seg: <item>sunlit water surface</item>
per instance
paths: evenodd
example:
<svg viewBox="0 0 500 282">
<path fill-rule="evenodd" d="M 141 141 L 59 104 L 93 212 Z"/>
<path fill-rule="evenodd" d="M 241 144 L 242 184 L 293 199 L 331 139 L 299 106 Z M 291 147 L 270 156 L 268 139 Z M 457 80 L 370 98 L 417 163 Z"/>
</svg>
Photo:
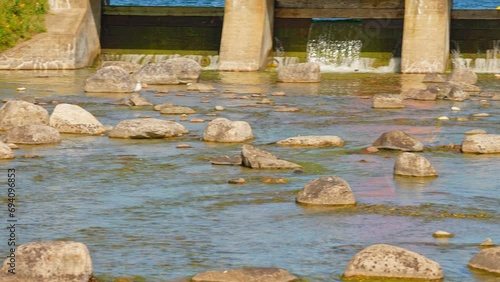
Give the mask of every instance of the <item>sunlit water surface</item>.
<svg viewBox="0 0 500 282">
<path fill-rule="evenodd" d="M 44 106 L 50 113 L 55 105 L 53 101 L 79 104 L 92 113 L 105 125 L 115 125 L 121 120 L 146 116 L 178 121 L 191 132 L 185 137 L 162 140 L 119 140 L 101 136 L 63 135 L 62 144 L 49 146 L 20 146 L 15 160 L 0 161 L 2 172 L 14 167 L 17 172 L 19 215 L 18 242 L 57 240 L 71 240 L 85 243 L 91 251 L 95 275 L 110 277 L 141 276 L 148 281 L 165 281 L 209 270 L 251 266 L 280 267 L 311 281 L 338 281 L 352 256 L 369 245 L 383 243 L 406 247 L 442 264 L 446 281 L 499 281 L 499 277 L 473 271 L 466 267 L 468 260 L 481 250 L 476 246 L 487 237 L 500 243 L 500 212 L 499 155 L 482 156 L 432 150 L 422 153 L 436 168 L 440 176 L 432 179 L 393 177 L 392 170 L 398 152 L 386 151 L 369 155 L 361 152 L 385 131 L 403 130 L 419 139 L 429 148 L 451 143 L 460 144 L 467 130 L 484 129 L 491 133 L 500 133 L 500 102 L 491 102 L 491 107 L 483 107 L 478 100 L 459 103 L 446 101 L 424 102 L 408 101 L 404 110 L 373 110 L 369 96 L 379 93 L 398 93 L 403 89 L 420 85 L 421 75 L 379 74 L 323 74 L 321 84 L 278 84 L 274 72 L 244 73 L 221 73 L 205 71 L 201 79 L 216 86 L 217 92 L 205 94 L 184 91 L 186 86 L 168 86 L 169 94 L 155 94 L 153 90 L 165 88 L 152 86 L 140 93 L 154 103 L 168 102 L 195 108 L 198 113 L 183 121 L 177 116 L 162 116 L 149 107 L 132 108 L 110 104 L 128 95 L 118 94 L 86 94 L 83 90 L 84 81 L 94 70 L 55 72 L 2 72 L 0 76 L 1 99 L 16 98 L 48 102 Z M 304 166 L 304 172 L 255 170 L 239 167 L 210 165 L 209 157 L 240 154 L 241 144 L 204 143 L 200 139 L 206 124 L 190 123 L 191 118 L 211 119 L 215 104 L 226 108 L 218 116 L 250 122 L 256 138 L 249 143 Z M 296 193 L 309 181 L 324 175 L 337 175 L 349 182 L 358 202 L 356 207 L 323 209 L 298 206 L 294 201 Z M 345 147 L 312 149 L 279 147 L 273 142 L 296 135 L 338 135 L 346 141 Z M 299 113 L 275 113 L 272 106 L 255 103 L 262 98 L 236 99 L 257 93 L 266 94 L 275 104 L 301 108 Z M 500 91 L 500 80 L 490 75 L 482 75 L 479 82 L 484 91 Z M 448 240 L 435 240 L 431 234 L 438 230 L 445 230 L 457 236 Z M 260 181 L 265 176 L 287 179 L 287 184 L 265 184 Z M 455 117 L 466 117 L 485 111 L 490 117 L 456 121 Z M 227 180 L 241 177 L 248 181 L 243 185 L 230 185 Z M 285 91 L 286 97 L 270 96 L 273 91 Z M 176 149 L 182 143 L 192 145 L 191 149 Z M 7 244 L 2 242 L 1 254 L 7 255 Z M 437 121 L 438 116 L 450 116 L 450 121 Z M 461 107 L 461 112 L 451 112 L 451 106 Z M 15 90 L 19 87 L 27 87 L 23 93 Z M 4 229 L 2 238 L 9 236 Z"/>
</svg>

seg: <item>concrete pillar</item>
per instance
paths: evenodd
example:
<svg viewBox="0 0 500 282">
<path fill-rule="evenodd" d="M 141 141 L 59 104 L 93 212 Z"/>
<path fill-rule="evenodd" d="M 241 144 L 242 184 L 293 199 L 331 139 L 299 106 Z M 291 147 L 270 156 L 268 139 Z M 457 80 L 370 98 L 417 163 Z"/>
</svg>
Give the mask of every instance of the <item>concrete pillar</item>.
<svg viewBox="0 0 500 282">
<path fill-rule="evenodd" d="M 274 0 L 225 0 L 225 6 L 224 17 L 219 57 L 219 65 L 218 69 L 222 71 L 255 71 L 265 67 L 268 62 L 268 58 L 272 50 L 273 36 Z"/>
<path fill-rule="evenodd" d="M 442 73 L 446 71 L 447 62 L 449 55 L 449 41 L 450 19 L 452 0 L 405 0 L 405 9 L 401 69 L 401 73 L 432 73 L 430 72 Z"/>
</svg>

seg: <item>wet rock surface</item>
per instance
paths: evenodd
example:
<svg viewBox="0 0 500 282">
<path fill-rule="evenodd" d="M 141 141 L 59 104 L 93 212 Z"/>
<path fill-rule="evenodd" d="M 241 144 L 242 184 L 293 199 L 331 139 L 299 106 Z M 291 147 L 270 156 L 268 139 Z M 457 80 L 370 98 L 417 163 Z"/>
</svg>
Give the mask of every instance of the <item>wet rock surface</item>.
<svg viewBox="0 0 500 282">
<path fill-rule="evenodd" d="M 394 168 L 394 174 L 404 176 L 427 177 L 431 177 L 438 176 L 438 174 L 434 168 L 428 160 L 424 157 L 418 154 L 414 153 L 404 152 L 397 157 Z"/>
<path fill-rule="evenodd" d="M 352 205 L 356 203 L 354 195 L 348 183 L 342 178 L 335 176 L 325 176 L 308 182 L 298 194 L 296 198 L 296 201 L 301 204 L 316 205 Z"/>
<path fill-rule="evenodd" d="M 298 278 L 287 271 L 283 269 L 275 268 L 251 267 L 246 267 L 246 268 L 223 270 L 209 271 L 195 275 L 192 279 L 193 282 L 233 282 L 237 281 L 260 282 L 285 282 L 298 281 Z"/>
<path fill-rule="evenodd" d="M 489 154 L 500 153 L 500 134 L 476 134 L 472 135 L 466 136 L 462 143 L 462 152 L 467 153 L 472 153 Z"/>
<path fill-rule="evenodd" d="M 91 134 L 100 134 L 106 131 L 104 126 L 90 113 L 84 109 L 77 105 L 67 104 L 58 104 L 54 109 L 50 117 L 49 122 L 50 126 L 54 127 L 61 133 Z"/>
<path fill-rule="evenodd" d="M 475 256 L 469 261 L 468 266 L 486 271 L 493 273 L 500 274 L 500 247 L 494 247 L 488 248 L 483 250 Z"/>
<path fill-rule="evenodd" d="M 402 131 L 389 131 L 391 132 L 386 132 L 381 135 L 377 140 L 373 142 L 373 146 L 380 149 L 388 149 L 406 151 L 414 152 L 423 151 L 423 145 L 421 142 Z"/>
<path fill-rule="evenodd" d="M 242 147 L 242 162 L 244 166 L 256 169 L 299 169 L 303 168 L 300 165 L 284 160 L 279 159 L 274 155 L 268 152 L 254 147 L 248 144 L 244 144 Z"/>
<path fill-rule="evenodd" d="M 95 73 L 85 80 L 85 86 L 84 88 L 86 92 L 110 92 L 125 93 L 132 92 L 135 90 L 137 82 L 129 73 L 129 72 L 120 67 L 116 66 L 109 66 L 98 69 Z"/>
<path fill-rule="evenodd" d="M 52 127 L 45 125 L 27 125 L 25 126 L 15 127 L 6 132 L 7 133 L 1 137 L 2 141 L 7 143 L 22 144 L 33 145 L 50 144 L 61 143 L 61 138 L 58 130 Z"/>
<path fill-rule="evenodd" d="M 183 84 L 197 82 L 200 77 L 202 68 L 196 61 L 186 58 L 174 58 L 162 61 L 145 65 L 134 74 L 136 80 L 149 84 Z"/>
<path fill-rule="evenodd" d="M 119 123 L 110 131 L 109 136 L 111 138 L 122 138 L 139 139 L 162 138 L 181 136 L 189 132 L 183 126 L 175 122 L 151 118 L 145 118 L 143 119 L 137 119 L 125 120 Z"/>
<path fill-rule="evenodd" d="M 16 127 L 28 125 L 49 125 L 49 112 L 42 107 L 29 102 L 17 100 L 10 100 L 5 103 L 0 109 L 0 130 L 7 130 Z"/>
<path fill-rule="evenodd" d="M 247 122 L 241 121 L 232 121 L 228 119 L 224 118 L 218 118 L 206 124 L 207 126 L 204 131 L 203 138 L 204 141 L 216 142 L 231 143 L 237 143 L 246 141 L 254 138 L 252 130 L 250 126 Z"/>
<path fill-rule="evenodd" d="M 277 72 L 278 77 L 277 78 L 278 82 L 295 82 L 293 83 L 302 82 L 320 82 L 321 76 L 320 70 L 320 66 L 316 63 L 299 63 L 297 64 L 290 64 L 279 68 Z"/>
</svg>

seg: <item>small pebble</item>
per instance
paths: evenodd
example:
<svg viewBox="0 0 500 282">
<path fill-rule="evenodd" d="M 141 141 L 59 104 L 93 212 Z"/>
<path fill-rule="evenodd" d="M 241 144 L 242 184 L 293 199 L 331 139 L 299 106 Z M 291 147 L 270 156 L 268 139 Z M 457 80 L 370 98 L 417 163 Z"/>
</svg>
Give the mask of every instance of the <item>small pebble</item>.
<svg viewBox="0 0 500 282">
<path fill-rule="evenodd" d="M 475 114 L 472 116 L 477 117 L 487 117 L 491 116 L 487 113 L 477 113 L 479 114 Z"/>
<path fill-rule="evenodd" d="M 437 231 L 433 233 L 433 237 L 438 238 L 449 238 L 454 237 L 454 234 L 444 231 L 440 231 L 442 230 L 438 231 Z"/>
<path fill-rule="evenodd" d="M 11 149 L 19 149 L 19 148 L 16 144 L 12 143 L 7 143 L 6 145 Z"/>
<path fill-rule="evenodd" d="M 218 116 L 218 114 L 216 113 L 207 113 L 206 116 Z"/>
<path fill-rule="evenodd" d="M 246 183 L 246 180 L 242 178 L 235 178 L 237 179 L 232 179 L 227 182 L 230 184 L 242 184 Z"/>
<path fill-rule="evenodd" d="M 189 121 L 192 123 L 202 123 L 205 121 L 203 119 L 195 118 L 194 118 Z"/>
<path fill-rule="evenodd" d="M 281 91 L 274 91 L 276 92 L 273 92 L 272 91 L 271 96 L 286 96 L 285 92 Z"/>
<path fill-rule="evenodd" d="M 24 87 L 20 87 L 15 90 L 19 91 L 24 91 L 27 89 Z"/>
<path fill-rule="evenodd" d="M 482 246 L 495 246 L 495 245 L 492 240 L 493 239 L 487 238 L 479 245 Z"/>
<path fill-rule="evenodd" d="M 283 178 L 275 178 L 267 176 L 260 181 L 261 183 L 272 184 L 284 184 L 288 182 Z"/>
<path fill-rule="evenodd" d="M 465 117 L 457 117 L 457 121 L 468 121 L 469 119 Z"/>
<path fill-rule="evenodd" d="M 185 96 L 187 95 L 183 93 L 180 93 L 176 94 L 176 96 Z"/>
<path fill-rule="evenodd" d="M 449 117 L 445 116 L 440 116 L 442 117 L 438 117 L 438 120 L 449 120 Z"/>
<path fill-rule="evenodd" d="M 207 100 L 202 100 L 201 103 L 205 103 L 206 104 L 211 103 L 211 101 Z"/>
<path fill-rule="evenodd" d="M 462 110 L 458 107 L 451 107 L 451 110 L 454 111 L 459 111 Z"/>
<path fill-rule="evenodd" d="M 258 104 L 273 104 L 273 101 L 269 99 L 265 98 L 261 100 L 256 102 Z"/>
<path fill-rule="evenodd" d="M 217 105 L 217 107 L 216 105 L 214 109 L 217 111 L 223 111 L 224 109 L 225 108 L 219 105 Z"/>
<path fill-rule="evenodd" d="M 180 144 L 175 147 L 177 148 L 182 149 L 189 148 L 193 148 L 189 145 L 187 144 Z"/>
<path fill-rule="evenodd" d="M 139 116 L 138 118 L 144 119 L 151 118 L 153 117 L 151 116 Z"/>
<path fill-rule="evenodd" d="M 469 135 L 483 134 L 487 134 L 488 133 L 484 130 L 478 129 L 473 129 L 475 130 L 471 130 L 464 133 L 464 134 Z"/>
<path fill-rule="evenodd" d="M 162 89 L 158 90 L 158 93 L 163 93 L 161 94 L 169 93 L 169 90 L 167 89 Z"/>
<path fill-rule="evenodd" d="M 364 150 L 364 152 L 369 153 L 375 153 L 379 151 L 379 149 L 373 146 L 371 146 L 367 148 Z"/>
<path fill-rule="evenodd" d="M 183 114 L 179 117 L 181 117 L 181 120 L 186 120 L 187 118 L 187 114 Z"/>
</svg>

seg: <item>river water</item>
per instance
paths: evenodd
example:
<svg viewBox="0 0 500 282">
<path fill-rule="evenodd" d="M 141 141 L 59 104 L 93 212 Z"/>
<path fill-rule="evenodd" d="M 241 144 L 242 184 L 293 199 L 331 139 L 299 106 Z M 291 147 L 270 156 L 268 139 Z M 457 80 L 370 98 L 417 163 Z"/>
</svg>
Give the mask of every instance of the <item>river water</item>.
<svg viewBox="0 0 500 282">
<path fill-rule="evenodd" d="M 352 256 L 365 247 L 379 243 L 394 244 L 420 253 L 442 264 L 446 281 L 499 281 L 498 277 L 470 270 L 466 266 L 469 259 L 481 250 L 476 246 L 487 238 L 500 243 L 499 155 L 469 155 L 443 150 L 432 149 L 422 153 L 436 168 L 440 176 L 432 179 L 393 177 L 392 170 L 398 152 L 386 151 L 368 155 L 361 152 L 385 131 L 400 129 L 419 139 L 428 149 L 451 143 L 460 144 L 467 130 L 484 129 L 491 133 L 500 133 L 500 101 L 484 108 L 478 100 L 459 103 L 444 101 L 420 102 L 408 101 L 404 110 L 373 110 L 369 96 L 379 93 L 398 93 L 403 89 L 420 85 L 422 75 L 325 73 L 318 84 L 277 84 L 275 71 L 244 73 L 203 71 L 202 81 L 213 84 L 218 91 L 207 94 L 187 92 L 184 85 L 168 86 L 169 94 L 157 94 L 153 91 L 166 87 L 149 87 L 140 93 L 154 103 L 168 102 L 195 108 L 197 113 L 188 118 L 214 119 L 208 115 L 217 104 L 225 107 L 219 116 L 250 122 L 256 138 L 249 143 L 304 166 L 304 172 L 255 170 L 232 166 L 214 166 L 207 160 L 211 157 L 240 154 L 241 144 L 206 143 L 200 140 L 206 123 L 191 123 L 176 116 L 162 116 L 148 107 L 133 108 L 110 104 L 128 95 L 114 94 L 86 94 L 83 90 L 84 81 L 94 70 L 73 71 L 45 72 L 17 71 L 0 73 L 0 99 L 15 98 L 47 102 L 44 106 L 50 113 L 57 102 L 76 103 L 92 113 L 104 124 L 112 126 L 125 119 L 148 116 L 181 122 L 191 133 L 183 137 L 163 140 L 119 140 L 101 136 L 63 135 L 62 144 L 47 146 L 20 146 L 13 161 L 0 161 L 0 169 L 15 168 L 17 172 L 18 200 L 18 243 L 52 240 L 71 240 L 85 243 L 91 251 L 95 274 L 108 282 L 113 277 L 136 277 L 136 281 L 167 281 L 209 270 L 250 266 L 281 267 L 309 281 L 338 281 Z M 325 175 L 341 176 L 351 185 L 358 206 L 346 208 L 310 208 L 297 205 L 294 200 L 297 192 L 309 181 Z M 338 135 L 347 142 L 343 148 L 290 148 L 278 146 L 273 142 L 296 135 Z M 296 113 L 276 113 L 270 105 L 255 104 L 262 98 L 234 99 L 264 93 L 278 105 L 298 107 L 301 111 Z M 480 74 L 479 86 L 485 91 L 500 91 L 500 79 Z M 457 235 L 449 240 L 436 240 L 431 234 L 438 230 L 444 230 Z M 286 179 L 286 184 L 267 184 L 260 181 L 267 176 Z M 228 184 L 228 180 L 241 177 L 248 181 L 243 185 Z M 474 113 L 488 112 L 491 117 L 471 118 Z M 268 96 L 273 91 L 284 91 L 287 96 Z M 7 255 L 6 239 L 1 245 L 1 255 Z M 191 149 L 176 149 L 180 143 L 192 145 Z M 438 121 L 437 116 L 450 116 L 450 121 Z M 461 112 L 451 112 L 451 106 L 461 107 Z M 467 117 L 468 121 L 457 121 L 456 117 Z M 19 87 L 27 87 L 23 93 L 15 90 Z M 8 238 L 5 229 L 0 236 Z M 6 210 L 0 217 L 5 220 Z"/>
</svg>

